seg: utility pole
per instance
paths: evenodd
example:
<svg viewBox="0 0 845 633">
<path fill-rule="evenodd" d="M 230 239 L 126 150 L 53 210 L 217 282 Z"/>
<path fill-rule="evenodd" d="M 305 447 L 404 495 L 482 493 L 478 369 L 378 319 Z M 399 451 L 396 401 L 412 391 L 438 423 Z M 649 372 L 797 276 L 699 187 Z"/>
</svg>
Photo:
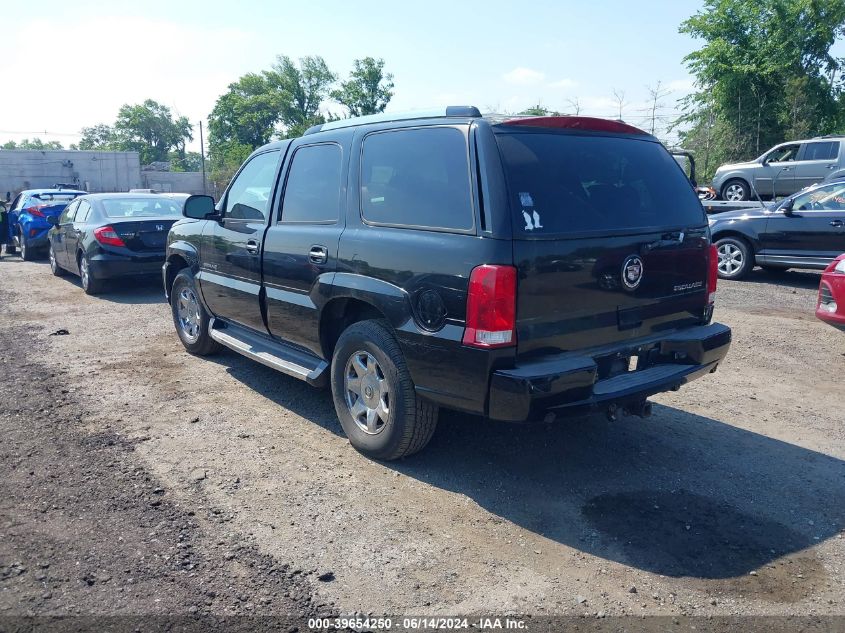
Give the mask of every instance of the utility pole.
<svg viewBox="0 0 845 633">
<path fill-rule="evenodd" d="M 204 143 L 203 132 L 203 124 L 201 120 L 199 122 L 201 153 L 202 176 L 203 180 L 203 193 L 207 195 L 206 167 L 205 164 Z"/>
</svg>

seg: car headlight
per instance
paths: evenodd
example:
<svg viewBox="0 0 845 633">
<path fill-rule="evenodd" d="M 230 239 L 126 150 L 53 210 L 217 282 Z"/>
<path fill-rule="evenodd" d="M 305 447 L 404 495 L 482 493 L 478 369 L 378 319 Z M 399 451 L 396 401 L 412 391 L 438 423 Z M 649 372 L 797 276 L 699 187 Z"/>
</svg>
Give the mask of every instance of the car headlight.
<svg viewBox="0 0 845 633">
<path fill-rule="evenodd" d="M 834 272 L 845 274 L 845 259 L 838 261 L 837 265 L 834 268 Z"/>
</svg>

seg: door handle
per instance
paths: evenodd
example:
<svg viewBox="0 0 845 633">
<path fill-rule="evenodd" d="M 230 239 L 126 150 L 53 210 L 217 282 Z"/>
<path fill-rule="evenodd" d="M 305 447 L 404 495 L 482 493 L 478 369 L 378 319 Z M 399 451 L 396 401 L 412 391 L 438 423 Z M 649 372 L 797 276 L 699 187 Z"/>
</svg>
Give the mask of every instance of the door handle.
<svg viewBox="0 0 845 633">
<path fill-rule="evenodd" d="M 827 169 L 831 170 L 836 168 L 837 165 L 836 164 L 832 164 L 827 166 Z"/>
<path fill-rule="evenodd" d="M 791 167 L 785 167 L 780 171 L 785 172 L 791 171 Z"/>
<path fill-rule="evenodd" d="M 260 246 L 259 242 L 251 239 L 246 242 L 246 249 L 248 253 L 253 254 L 257 254 Z"/>
<path fill-rule="evenodd" d="M 834 227 L 841 227 L 845 225 L 845 221 L 841 220 L 831 220 L 829 224 Z"/>
<path fill-rule="evenodd" d="M 312 245 L 309 252 L 309 259 L 312 263 L 317 264 L 323 264 L 327 262 L 328 256 L 328 250 L 325 246 L 317 245 Z"/>
</svg>

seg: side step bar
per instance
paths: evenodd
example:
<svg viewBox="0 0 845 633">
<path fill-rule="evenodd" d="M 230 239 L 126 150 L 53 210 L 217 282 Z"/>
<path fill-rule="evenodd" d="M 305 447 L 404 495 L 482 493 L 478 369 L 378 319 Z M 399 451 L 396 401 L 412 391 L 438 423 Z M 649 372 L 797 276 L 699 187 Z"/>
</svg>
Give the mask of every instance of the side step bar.
<svg viewBox="0 0 845 633">
<path fill-rule="evenodd" d="M 329 363 L 307 352 L 257 334 L 238 326 L 225 323 L 213 318 L 208 329 L 212 339 L 240 354 L 290 376 L 303 380 L 314 386 L 323 387 L 327 384 Z"/>
</svg>

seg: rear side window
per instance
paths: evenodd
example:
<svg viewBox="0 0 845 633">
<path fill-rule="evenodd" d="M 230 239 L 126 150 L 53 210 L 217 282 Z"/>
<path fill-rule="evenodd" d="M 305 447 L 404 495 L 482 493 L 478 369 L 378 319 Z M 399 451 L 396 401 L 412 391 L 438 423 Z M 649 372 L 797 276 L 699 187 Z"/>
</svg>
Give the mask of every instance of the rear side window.
<svg viewBox="0 0 845 633">
<path fill-rule="evenodd" d="M 515 230 L 525 236 L 541 237 L 548 234 L 639 229 L 674 226 L 692 226 L 705 224 L 704 212 L 688 180 L 671 155 L 658 143 L 618 137 L 536 133 L 497 133 L 496 137 L 504 163 Z"/>
<path fill-rule="evenodd" d="M 829 160 L 834 159 L 838 156 L 839 150 L 839 141 L 833 141 L 829 142 L 825 142 L 807 143 L 805 153 L 801 160 Z"/>
<path fill-rule="evenodd" d="M 465 231 L 471 230 L 474 226 L 470 187 L 470 178 L 467 145 L 464 133 L 456 128 L 432 127 L 369 134 L 363 142 L 361 181 L 362 216 L 368 222 L 385 225 Z"/>
<path fill-rule="evenodd" d="M 300 147 L 294 154 L 286 183 L 281 216 L 283 222 L 318 223 L 335 223 L 339 216 L 341 185 L 342 151 L 338 145 L 326 144 Z"/>
</svg>

